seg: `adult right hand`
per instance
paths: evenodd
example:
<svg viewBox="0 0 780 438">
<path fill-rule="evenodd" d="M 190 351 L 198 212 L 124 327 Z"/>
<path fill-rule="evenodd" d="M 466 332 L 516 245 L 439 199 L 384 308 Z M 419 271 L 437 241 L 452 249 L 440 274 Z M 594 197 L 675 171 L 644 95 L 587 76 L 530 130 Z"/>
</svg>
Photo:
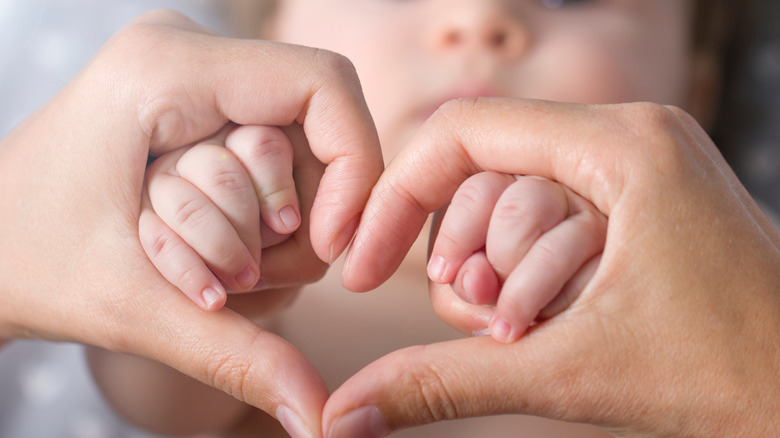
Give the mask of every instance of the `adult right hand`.
<svg viewBox="0 0 780 438">
<path fill-rule="evenodd" d="M 325 407 L 323 428 L 339 438 L 380 436 L 401 428 L 460 417 L 520 413 L 603 426 L 618 436 L 759 437 L 780 435 L 780 245 L 780 236 L 744 189 L 709 138 L 690 116 L 676 109 L 647 104 L 592 106 L 503 99 L 459 100 L 445 105 L 422 129 L 410 146 L 391 162 L 373 192 L 346 263 L 344 283 L 353 290 L 369 290 L 392 273 L 427 216 L 447 202 L 464 179 L 483 170 L 540 176 L 562 183 L 593 204 L 608 218 L 606 245 L 597 271 L 566 310 L 533 328 L 516 343 L 504 344 L 483 336 L 406 349 L 389 354 L 364 368 L 335 391 Z M 432 289 L 434 306 L 441 317 L 461 325 L 477 319 L 485 326 L 491 312 L 462 302 L 444 285 Z"/>
<path fill-rule="evenodd" d="M 174 12 L 158 11 L 143 16 L 115 35 L 83 72 L 54 99 L 0 142 L 0 339 L 23 337 L 80 342 L 158 360 L 276 416 L 293 433 L 319 435 L 321 412 L 329 391 L 311 364 L 291 345 L 228 309 L 210 313 L 200 309 L 160 276 L 145 254 L 137 236 L 142 184 L 148 156 L 161 154 L 213 135 L 229 123 L 279 126 L 302 125 L 317 166 L 303 189 L 304 200 L 317 191 L 311 210 L 311 229 L 279 246 L 276 255 L 262 259 L 268 286 L 300 284 L 318 279 L 332 259 L 348 244 L 369 194 L 383 167 L 375 130 L 353 68 L 344 58 L 328 52 L 268 42 L 231 40 L 213 34 Z"/>
</svg>

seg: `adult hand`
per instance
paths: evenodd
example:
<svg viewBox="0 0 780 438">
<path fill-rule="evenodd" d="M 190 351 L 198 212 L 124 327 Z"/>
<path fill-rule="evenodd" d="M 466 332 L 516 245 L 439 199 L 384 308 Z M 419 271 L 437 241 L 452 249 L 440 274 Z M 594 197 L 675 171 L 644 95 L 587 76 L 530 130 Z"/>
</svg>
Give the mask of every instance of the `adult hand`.
<svg viewBox="0 0 780 438">
<path fill-rule="evenodd" d="M 780 237 L 738 181 L 709 138 L 690 116 L 677 109 L 647 104 L 588 106 L 517 100 L 478 100 L 459 100 L 445 105 L 425 126 L 409 147 L 389 165 L 372 195 L 347 260 L 344 283 L 354 290 L 370 289 L 390 274 L 428 215 L 448 201 L 462 180 L 481 170 L 537 175 L 561 182 L 592 203 L 608 217 L 607 239 L 600 265 L 580 295 L 564 312 L 536 326 L 514 344 L 503 344 L 484 336 L 401 350 L 381 358 L 355 375 L 333 394 L 325 406 L 323 428 L 338 437 L 377 436 L 405 427 L 452 418 L 511 413 L 523 413 L 604 426 L 619 436 L 776 436 L 780 431 L 780 309 Z M 453 300 L 433 300 L 437 311 L 448 321 L 467 309 L 442 304 Z M 452 291 L 435 290 L 434 296 L 444 297 Z"/>
<path fill-rule="evenodd" d="M 378 143 L 353 67 L 342 57 L 322 51 L 267 42 L 233 40 L 213 35 L 178 14 L 161 10 L 143 16 L 118 33 L 79 76 L 56 97 L 1 142 L 0 159 L 0 339 L 23 337 L 80 342 L 156 359 L 276 416 L 290 429 L 318 431 L 327 390 L 319 374 L 294 347 L 228 309 L 213 313 L 203 312 L 159 275 L 142 250 L 137 233 L 143 175 L 148 158 L 212 135 L 228 123 L 279 126 L 301 123 L 316 159 L 328 165 L 321 180 L 313 181 L 318 194 L 311 209 L 311 244 L 292 248 L 288 255 L 298 261 L 290 283 L 312 281 L 322 276 L 325 267 L 310 250 L 326 261 L 333 259 L 349 242 L 370 190 L 383 168 Z"/>
</svg>

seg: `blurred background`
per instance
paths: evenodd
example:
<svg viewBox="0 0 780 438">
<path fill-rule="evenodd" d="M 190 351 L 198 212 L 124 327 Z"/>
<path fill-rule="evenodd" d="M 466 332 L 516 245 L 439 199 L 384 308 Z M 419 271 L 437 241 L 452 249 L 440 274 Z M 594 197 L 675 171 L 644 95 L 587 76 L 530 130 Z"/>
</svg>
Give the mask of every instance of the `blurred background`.
<svg viewBox="0 0 780 438">
<path fill-rule="evenodd" d="M 0 136 L 4 136 L 64 86 L 89 60 L 100 46 L 118 29 L 134 17 L 152 8 L 167 7 L 182 11 L 196 21 L 230 35 L 222 2 L 214 0 L 103 0 L 0 0 Z M 84 438 L 121 437 L 150 438 L 146 434 L 123 425 L 102 401 L 88 374 L 80 346 L 29 341 L 17 341 L 0 351 L 0 438 L 24 438 L 53 437 Z M 724 110 L 714 134 L 749 190 L 770 210 L 780 211 L 780 25 L 780 3 L 776 0 L 745 0 L 755 5 L 743 41 L 734 51 L 735 62 L 730 71 L 724 96 Z"/>
</svg>

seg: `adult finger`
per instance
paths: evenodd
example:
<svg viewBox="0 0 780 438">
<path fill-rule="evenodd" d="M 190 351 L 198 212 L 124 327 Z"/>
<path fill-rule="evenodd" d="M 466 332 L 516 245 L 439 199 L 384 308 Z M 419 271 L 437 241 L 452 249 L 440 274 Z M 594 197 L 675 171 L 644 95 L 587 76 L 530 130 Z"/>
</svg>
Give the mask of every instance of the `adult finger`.
<svg viewBox="0 0 780 438">
<path fill-rule="evenodd" d="M 563 183 L 590 200 L 603 212 L 608 212 L 621 191 L 622 167 L 617 157 L 635 153 L 636 149 L 625 147 L 617 152 L 614 147 L 632 139 L 622 138 L 600 141 L 604 126 L 631 126 L 627 113 L 643 115 L 646 119 L 658 115 L 654 122 L 672 117 L 670 112 L 659 106 L 653 107 L 638 105 L 631 111 L 617 112 L 617 107 L 581 105 L 512 99 L 481 99 L 456 99 L 442 106 L 424 125 L 409 145 L 390 164 L 375 187 L 350 250 L 344 269 L 344 285 L 353 290 L 369 290 L 385 280 L 397 267 L 430 213 L 448 202 L 462 182 L 471 175 L 487 170 L 510 174 L 526 174 L 539 176 Z M 387 211 L 398 212 L 389 216 Z"/>
<path fill-rule="evenodd" d="M 380 437 L 401 429 L 439 421 L 479 416 L 522 413 L 576 422 L 600 423 L 604 419 L 596 415 L 586 418 L 585 413 L 559 410 L 559 405 L 596 403 L 600 388 L 590 390 L 579 387 L 594 371 L 588 369 L 588 360 L 572 360 L 577 354 L 593 356 L 594 352 L 563 336 L 546 336 L 542 340 L 529 335 L 528 340 L 509 345 L 498 343 L 488 336 L 479 336 L 396 351 L 374 362 L 353 376 L 330 396 L 324 411 L 323 430 L 326 435 L 343 438 L 362 437 Z M 555 349 L 543 346 L 542 341 L 557 338 Z"/>
<path fill-rule="evenodd" d="M 292 173 L 293 161 L 293 150 L 289 140 L 279 128 L 265 126 L 241 126 L 228 133 L 225 144 L 238 158 L 251 177 L 259 203 L 261 216 L 265 224 L 279 234 L 289 234 L 296 230 L 300 224 L 300 209 Z"/>
<path fill-rule="evenodd" d="M 544 176 L 569 186 L 609 217 L 607 244 L 595 274 L 574 303 L 558 316 L 535 326 L 520 342 L 505 346 L 483 337 L 395 352 L 364 369 L 333 394 L 325 409 L 324 427 L 381 433 L 416 424 L 467 416 L 515 412 L 612 427 L 628 436 L 706 436 L 751 433 L 761 436 L 777 432 L 775 391 L 767 390 L 767 378 L 774 382 L 779 348 L 774 335 L 780 325 L 777 313 L 778 233 L 771 229 L 710 141 L 695 133 L 676 111 L 646 103 L 600 107 L 519 102 L 520 119 L 515 118 L 516 101 L 473 102 L 474 125 L 454 113 L 444 121 L 450 132 L 461 133 L 457 141 L 429 133 L 434 139 L 423 146 L 446 149 L 449 161 L 417 144 L 396 169 L 392 163 L 384 177 L 401 186 L 381 181 L 367 209 L 364 225 L 376 237 L 391 231 L 398 236 L 418 225 L 418 218 L 452 192 L 464 175 L 489 165 L 492 170 Z M 393 257 L 371 252 L 371 245 L 387 251 L 380 243 L 361 238 L 360 230 L 353 251 L 365 251 L 353 268 L 374 268 L 373 262 L 393 262 Z M 373 209 L 383 207 L 384 221 Z M 480 147 L 493 152 L 485 157 Z"/>
<path fill-rule="evenodd" d="M 311 148 L 318 160 L 327 165 L 313 210 L 312 243 L 317 255 L 324 261 L 331 261 L 345 248 L 351 238 L 370 191 L 383 169 L 382 157 L 374 125 L 364 101 L 359 81 L 352 65 L 345 57 L 327 51 L 266 41 L 235 40 L 207 35 L 193 29 L 188 20 L 170 11 L 156 11 L 145 16 L 119 32 L 104 48 L 92 66 L 78 80 L 92 88 L 118 75 L 143 78 L 155 71 L 153 81 L 139 81 L 121 89 L 106 84 L 107 95 L 101 97 L 109 102 L 133 98 L 137 103 L 128 116 L 136 119 L 149 144 L 151 155 L 157 155 L 212 135 L 229 121 L 242 125 L 287 126 L 296 122 L 303 125 Z M 138 138 L 138 132 L 131 132 L 128 138 Z M 194 64 L 183 60 L 204 60 Z M 118 112 L 124 119 L 129 114 Z M 115 70 L 121 64 L 122 71 Z"/>
</svg>

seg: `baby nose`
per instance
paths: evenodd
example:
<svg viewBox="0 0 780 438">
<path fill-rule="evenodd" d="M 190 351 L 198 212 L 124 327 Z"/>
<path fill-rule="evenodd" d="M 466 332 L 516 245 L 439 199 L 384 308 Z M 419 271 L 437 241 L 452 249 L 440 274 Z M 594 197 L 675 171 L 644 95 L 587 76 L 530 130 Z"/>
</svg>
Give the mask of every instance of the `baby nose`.
<svg viewBox="0 0 780 438">
<path fill-rule="evenodd" d="M 521 56 L 527 48 L 529 41 L 528 31 L 520 18 L 494 0 L 475 0 L 468 2 L 458 2 L 458 6 L 467 4 L 471 7 L 452 7 L 442 14 L 438 24 L 434 29 L 433 45 L 435 50 L 445 53 L 462 52 L 487 52 L 495 56 L 506 58 L 515 58 Z"/>
</svg>

